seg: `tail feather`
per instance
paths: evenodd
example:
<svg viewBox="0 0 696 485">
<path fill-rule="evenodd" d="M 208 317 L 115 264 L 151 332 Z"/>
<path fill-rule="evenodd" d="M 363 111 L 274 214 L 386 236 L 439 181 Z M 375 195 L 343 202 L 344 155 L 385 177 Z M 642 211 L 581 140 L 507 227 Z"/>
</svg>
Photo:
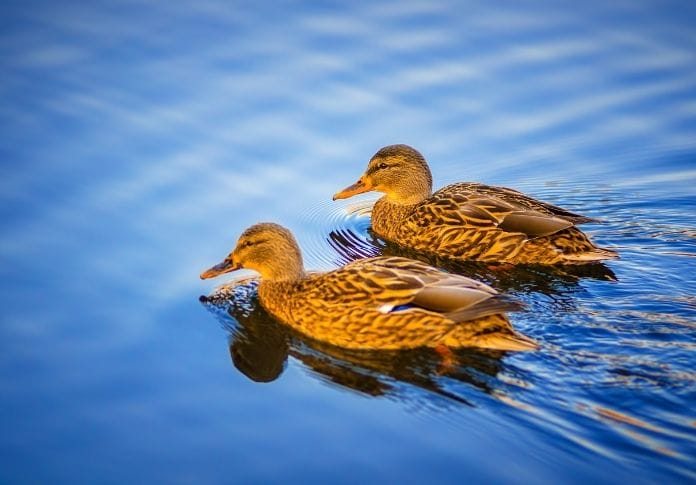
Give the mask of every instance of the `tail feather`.
<svg viewBox="0 0 696 485">
<path fill-rule="evenodd" d="M 618 258 L 618 253 L 612 250 L 598 247 L 589 239 L 588 235 L 584 233 L 574 226 L 557 233 L 552 239 L 548 240 L 556 249 L 560 254 L 560 259 L 557 263 L 586 263 Z"/>
<path fill-rule="evenodd" d="M 504 314 L 497 314 L 471 321 L 456 324 L 443 338 L 441 344 L 451 348 L 474 347 L 507 351 L 523 351 L 536 350 L 538 346 L 535 341 L 515 331 Z"/>
<path fill-rule="evenodd" d="M 565 216 L 561 215 L 560 217 L 564 218 L 569 221 L 575 224 L 597 223 L 601 223 L 601 220 L 594 218 L 589 217 L 575 214 L 571 216 Z"/>
<path fill-rule="evenodd" d="M 520 302 L 503 295 L 494 295 L 469 307 L 443 314 L 449 319 L 458 324 L 445 336 L 443 343 L 454 348 L 468 346 L 507 351 L 524 351 L 535 350 L 538 346 L 533 340 L 516 332 L 512 327 L 504 314 L 508 312 L 524 310 L 524 305 Z"/>
<path fill-rule="evenodd" d="M 610 259 L 618 259 L 619 255 L 617 252 L 609 249 L 594 247 L 593 249 L 588 251 L 575 253 L 565 254 L 564 259 L 568 262 L 575 262 L 579 263 L 590 262 L 595 262 Z"/>
<path fill-rule="evenodd" d="M 524 305 L 520 302 L 512 299 L 503 295 L 494 295 L 489 298 L 467 308 L 457 310 L 444 314 L 445 317 L 457 323 L 464 322 L 492 315 L 501 314 L 506 312 L 519 311 L 524 310 Z"/>
<path fill-rule="evenodd" d="M 513 331 L 511 334 L 503 333 L 492 333 L 480 337 L 474 342 L 478 347 L 496 350 L 511 351 L 530 351 L 538 349 L 538 344 L 530 338 Z"/>
</svg>

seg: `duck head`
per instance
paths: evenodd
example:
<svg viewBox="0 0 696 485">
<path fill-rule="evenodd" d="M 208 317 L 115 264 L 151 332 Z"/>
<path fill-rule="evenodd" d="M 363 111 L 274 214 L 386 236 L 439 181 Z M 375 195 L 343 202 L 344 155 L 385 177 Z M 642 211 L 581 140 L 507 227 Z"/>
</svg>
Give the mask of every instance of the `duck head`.
<svg viewBox="0 0 696 485">
<path fill-rule="evenodd" d="M 201 279 L 211 278 L 243 268 L 256 271 L 265 279 L 276 281 L 289 280 L 301 277 L 304 273 L 301 253 L 298 244 L 290 231 L 280 225 L 272 223 L 260 223 L 247 228 L 239 238 L 234 249 L 223 261 L 200 274 Z"/>
<path fill-rule="evenodd" d="M 348 198 L 364 192 L 375 191 L 384 193 L 391 202 L 401 204 L 413 204 L 425 199 L 431 195 L 432 187 L 432 178 L 430 170 L 423 156 L 415 149 L 407 145 L 400 144 L 387 146 L 379 150 L 370 160 L 366 170 L 357 182 L 334 195 L 333 200 Z"/>
</svg>

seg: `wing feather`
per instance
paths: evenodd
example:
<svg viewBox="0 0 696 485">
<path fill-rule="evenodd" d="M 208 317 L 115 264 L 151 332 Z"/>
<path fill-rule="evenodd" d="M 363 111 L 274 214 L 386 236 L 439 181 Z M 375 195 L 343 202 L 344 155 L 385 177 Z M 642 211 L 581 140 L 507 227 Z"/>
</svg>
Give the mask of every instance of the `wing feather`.
<svg viewBox="0 0 696 485">
<path fill-rule="evenodd" d="M 473 198 L 483 196 L 495 198 L 500 202 L 505 203 L 514 210 L 530 210 L 557 217 L 564 219 L 575 224 L 580 224 L 598 221 L 596 219 L 574 213 L 565 209 L 546 202 L 535 199 L 516 190 L 505 187 L 493 186 L 477 183 L 457 183 L 444 187 L 433 195 L 448 195 L 456 194 L 468 198 Z"/>
<path fill-rule="evenodd" d="M 458 192 L 444 189 L 433 196 L 437 201 L 432 210 L 437 211 L 438 220 L 454 225 L 465 227 L 474 227 L 480 230 L 489 230 L 523 234 L 529 238 L 548 236 L 574 226 L 573 222 L 567 218 L 556 215 L 542 203 L 529 203 L 526 198 L 522 204 L 519 200 L 512 200 L 511 194 L 520 194 L 511 190 L 500 193 L 507 194 L 507 198 L 499 198 L 493 189 L 488 193 L 475 193 L 468 197 Z M 527 198 L 534 202 L 534 199 Z"/>
<path fill-rule="evenodd" d="M 499 227 L 507 232 L 520 232 L 532 238 L 551 235 L 573 226 L 573 223 L 565 219 L 550 216 L 530 211 L 516 212 L 507 215 L 500 224 Z"/>
<path fill-rule="evenodd" d="M 460 311 L 473 307 L 497 295 L 496 291 L 484 283 L 459 275 L 447 273 L 418 261 L 397 257 L 378 257 L 353 262 L 342 268 L 316 277 L 325 281 L 315 281 L 311 286 L 309 298 L 321 298 L 324 304 L 340 306 L 350 305 L 371 306 L 383 313 L 397 307 L 416 308 L 442 314 Z M 331 293 L 326 288 L 332 288 Z"/>
</svg>

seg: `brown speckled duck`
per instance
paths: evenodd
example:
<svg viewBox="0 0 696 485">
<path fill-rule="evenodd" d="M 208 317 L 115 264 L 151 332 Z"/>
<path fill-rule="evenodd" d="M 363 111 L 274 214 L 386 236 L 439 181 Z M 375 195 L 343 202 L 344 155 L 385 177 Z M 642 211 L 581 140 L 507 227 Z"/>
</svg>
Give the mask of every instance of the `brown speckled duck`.
<svg viewBox="0 0 696 485">
<path fill-rule="evenodd" d="M 274 223 L 261 223 L 248 228 L 240 237 L 234 249 L 223 262 L 200 274 L 202 280 L 242 268 L 254 270 L 262 275 L 258 290 L 261 305 L 275 317 L 308 336 L 340 347 L 357 349 L 390 350 L 424 347 L 443 348 L 477 347 L 502 350 L 531 350 L 537 347 L 533 341 L 513 330 L 503 312 L 521 309 L 521 305 L 499 294 L 487 285 L 465 277 L 446 273 L 421 262 L 399 257 L 379 257 L 359 260 L 327 273 L 305 273 L 300 250 L 290 231 Z"/>
<path fill-rule="evenodd" d="M 391 145 L 381 149 L 372 157 L 364 174 L 356 183 L 335 194 L 334 200 L 345 198 L 368 191 L 378 191 L 386 194 L 375 203 L 372 213 L 372 230 L 382 238 L 408 248 L 456 260 L 471 260 L 531 264 L 574 264 L 592 262 L 618 257 L 614 251 L 596 247 L 576 225 L 594 220 L 532 198 L 512 189 L 475 183 L 458 183 L 447 186 L 432 194 L 432 175 L 423 156 L 415 149 L 406 145 Z"/>
</svg>

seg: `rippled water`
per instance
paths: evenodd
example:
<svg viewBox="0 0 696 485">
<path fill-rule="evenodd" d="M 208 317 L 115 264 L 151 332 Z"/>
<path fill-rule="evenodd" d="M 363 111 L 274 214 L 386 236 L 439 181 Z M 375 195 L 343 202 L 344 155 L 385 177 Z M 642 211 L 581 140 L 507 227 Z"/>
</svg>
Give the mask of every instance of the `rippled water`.
<svg viewBox="0 0 696 485">
<path fill-rule="evenodd" d="M 696 56 L 695 9 L 687 2 L 565 2 L 357 2 L 319 7 L 307 2 L 133 2 L 7 2 L 0 6 L 0 154 L 0 342 L 0 482 L 96 482 L 362 481 L 645 482 L 688 482 L 696 479 L 696 358 Z M 478 277 L 526 302 L 527 310 L 510 315 L 514 326 L 541 343 L 539 352 L 520 354 L 461 352 L 459 367 L 444 374 L 436 357 L 426 351 L 386 354 L 340 352 L 305 340 L 269 318 L 256 304 L 252 281 L 226 287 L 233 300 L 197 301 L 213 289 L 196 275 L 227 253 L 244 227 L 261 220 L 281 221 L 296 233 L 309 268 L 329 269 L 364 255 L 396 252 L 368 233 L 371 196 L 331 203 L 332 193 L 355 180 L 378 147 L 399 142 L 413 144 L 429 158 L 437 186 L 465 179 L 510 186 L 604 222 L 584 226 L 597 243 L 618 250 L 622 259 L 574 271 L 465 264 L 447 268 Z"/>
</svg>

